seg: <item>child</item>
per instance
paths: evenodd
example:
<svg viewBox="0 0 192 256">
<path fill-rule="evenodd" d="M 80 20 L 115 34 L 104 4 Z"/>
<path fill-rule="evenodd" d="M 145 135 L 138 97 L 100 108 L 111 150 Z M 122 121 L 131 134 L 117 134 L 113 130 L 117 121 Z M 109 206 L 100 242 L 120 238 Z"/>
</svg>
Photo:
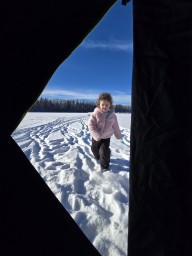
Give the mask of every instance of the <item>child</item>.
<svg viewBox="0 0 192 256">
<path fill-rule="evenodd" d="M 110 139 L 113 134 L 114 134 L 117 139 L 121 139 L 121 134 L 116 114 L 112 108 L 113 105 L 112 100 L 112 96 L 108 93 L 101 93 L 98 98 L 96 102 L 96 106 L 97 106 L 91 114 L 88 121 L 88 128 L 91 134 L 92 138 L 92 142 L 91 149 L 93 154 L 97 160 L 100 160 L 101 171 L 103 172 L 108 170 L 110 161 Z"/>
</svg>

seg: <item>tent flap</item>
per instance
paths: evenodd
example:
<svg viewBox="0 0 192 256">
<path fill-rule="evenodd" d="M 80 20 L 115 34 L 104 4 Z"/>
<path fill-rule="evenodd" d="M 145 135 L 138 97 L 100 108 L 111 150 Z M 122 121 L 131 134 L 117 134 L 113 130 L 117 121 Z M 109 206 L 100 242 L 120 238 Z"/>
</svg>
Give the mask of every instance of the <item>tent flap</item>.
<svg viewBox="0 0 192 256">
<path fill-rule="evenodd" d="M 131 148 L 130 195 L 128 249 L 128 256 L 138 256 L 142 255 L 153 256 L 165 256 L 169 255 L 179 256 L 192 254 L 192 246 L 190 241 L 192 236 L 192 167 L 191 163 L 192 155 L 192 138 L 191 134 L 192 124 L 192 117 L 191 113 L 192 105 L 192 35 L 192 3 L 188 1 L 167 1 L 133 0 L 134 18 L 134 55 L 132 101 Z"/>
</svg>

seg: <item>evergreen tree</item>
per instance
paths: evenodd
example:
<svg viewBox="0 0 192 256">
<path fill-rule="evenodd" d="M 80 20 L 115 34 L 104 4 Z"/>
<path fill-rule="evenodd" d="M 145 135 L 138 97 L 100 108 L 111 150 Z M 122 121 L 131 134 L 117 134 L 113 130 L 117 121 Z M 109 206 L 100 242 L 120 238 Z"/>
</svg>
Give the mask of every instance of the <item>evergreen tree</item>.
<svg viewBox="0 0 192 256">
<path fill-rule="evenodd" d="M 50 100 L 52 99 L 42 98 L 42 97 L 36 101 L 29 111 L 30 112 L 68 112 L 85 113 L 92 112 L 96 106 L 95 102 L 88 102 L 76 100 L 65 100 L 59 99 L 61 100 L 55 99 Z M 116 113 L 130 113 L 131 111 L 131 106 L 117 104 L 114 106 Z"/>
</svg>

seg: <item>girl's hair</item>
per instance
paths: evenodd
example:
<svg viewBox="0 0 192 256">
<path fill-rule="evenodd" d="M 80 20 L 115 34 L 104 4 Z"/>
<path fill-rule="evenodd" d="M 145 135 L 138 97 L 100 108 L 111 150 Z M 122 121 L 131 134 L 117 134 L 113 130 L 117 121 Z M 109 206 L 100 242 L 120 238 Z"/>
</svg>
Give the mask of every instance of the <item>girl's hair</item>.
<svg viewBox="0 0 192 256">
<path fill-rule="evenodd" d="M 105 100 L 109 102 L 110 104 L 111 109 L 113 106 L 113 101 L 112 96 L 108 93 L 104 92 L 100 94 L 96 102 L 96 106 L 99 107 L 100 106 L 100 102 L 101 100 Z"/>
</svg>

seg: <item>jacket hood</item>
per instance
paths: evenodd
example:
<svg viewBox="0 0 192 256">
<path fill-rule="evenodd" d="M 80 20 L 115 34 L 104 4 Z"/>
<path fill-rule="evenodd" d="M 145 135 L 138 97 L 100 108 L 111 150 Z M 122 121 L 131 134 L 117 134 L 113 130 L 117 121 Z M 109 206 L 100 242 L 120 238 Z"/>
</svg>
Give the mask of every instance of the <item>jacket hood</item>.
<svg viewBox="0 0 192 256">
<path fill-rule="evenodd" d="M 102 112 L 100 108 L 98 107 L 97 106 L 94 110 L 95 113 L 99 112 L 101 113 L 105 113 L 103 112 Z M 115 111 L 113 109 L 109 109 L 109 113 L 111 113 Z"/>
</svg>

